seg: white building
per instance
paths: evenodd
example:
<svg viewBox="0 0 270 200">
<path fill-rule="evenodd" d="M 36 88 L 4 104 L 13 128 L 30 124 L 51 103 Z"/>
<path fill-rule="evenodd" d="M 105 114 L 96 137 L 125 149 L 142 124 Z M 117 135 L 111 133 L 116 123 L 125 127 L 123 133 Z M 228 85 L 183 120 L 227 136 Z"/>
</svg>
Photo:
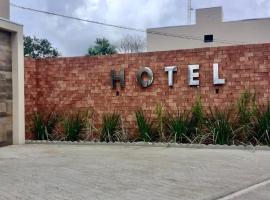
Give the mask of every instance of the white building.
<svg viewBox="0 0 270 200">
<path fill-rule="evenodd" d="M 223 16 L 222 7 L 214 7 L 212 8 L 196 9 L 196 24 L 192 25 L 165 27 L 147 29 L 147 51 L 158 51 L 169 50 L 184 49 L 199 48 L 203 47 L 226 46 L 242 44 L 249 44 L 270 43 L 270 18 L 251 19 L 236 21 L 231 21 L 223 22 Z"/>
</svg>

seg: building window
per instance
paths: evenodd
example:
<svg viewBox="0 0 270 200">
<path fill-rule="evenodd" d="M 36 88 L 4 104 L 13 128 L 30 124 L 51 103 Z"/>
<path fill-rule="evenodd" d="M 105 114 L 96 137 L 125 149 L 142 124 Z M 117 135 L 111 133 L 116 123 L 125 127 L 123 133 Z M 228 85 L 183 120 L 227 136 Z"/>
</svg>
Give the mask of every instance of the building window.
<svg viewBox="0 0 270 200">
<path fill-rule="evenodd" d="M 204 35 L 204 42 L 206 43 L 213 42 L 213 35 Z"/>
</svg>

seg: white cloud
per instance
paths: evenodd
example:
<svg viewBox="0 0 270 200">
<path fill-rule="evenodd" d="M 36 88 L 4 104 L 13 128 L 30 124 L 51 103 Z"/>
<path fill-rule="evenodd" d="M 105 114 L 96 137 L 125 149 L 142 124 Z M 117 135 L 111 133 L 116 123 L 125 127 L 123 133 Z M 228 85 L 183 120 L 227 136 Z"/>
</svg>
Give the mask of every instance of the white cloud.
<svg viewBox="0 0 270 200">
<path fill-rule="evenodd" d="M 58 13 L 114 24 L 144 29 L 150 27 L 181 25 L 186 23 L 186 16 L 187 0 L 96 0 L 12 0 L 14 3 L 26 6 Z M 88 47 L 93 44 L 94 40 L 98 37 L 106 37 L 115 43 L 126 34 L 134 32 L 119 30 L 114 28 L 101 26 L 77 21 L 54 17 L 22 10 L 13 7 L 11 11 L 12 20 L 24 24 L 25 34 L 49 39 L 65 56 L 76 55 L 84 55 Z M 197 8 L 217 6 L 223 6 L 225 20 L 235 20 L 247 18 L 270 17 L 270 1 L 264 0 L 197 0 L 193 0 L 193 8 Z"/>
</svg>

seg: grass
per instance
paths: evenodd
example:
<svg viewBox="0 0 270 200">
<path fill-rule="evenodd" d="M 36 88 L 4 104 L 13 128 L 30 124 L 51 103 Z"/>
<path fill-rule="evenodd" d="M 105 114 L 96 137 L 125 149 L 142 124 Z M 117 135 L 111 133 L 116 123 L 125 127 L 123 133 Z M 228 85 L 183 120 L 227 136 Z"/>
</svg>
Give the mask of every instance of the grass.
<svg viewBox="0 0 270 200">
<path fill-rule="evenodd" d="M 159 140 L 163 142 L 166 141 L 166 135 L 165 131 L 166 131 L 165 127 L 166 121 L 166 115 L 164 107 L 163 108 L 162 104 L 157 104 L 155 111 L 156 117 L 156 129 L 159 135 Z"/>
<path fill-rule="evenodd" d="M 261 144 L 270 146 L 270 104 L 268 103 L 266 110 L 262 112 L 259 112 L 257 116 L 257 128 L 255 128 L 259 131 L 257 131 L 255 136 L 257 140 L 258 144 Z"/>
<path fill-rule="evenodd" d="M 77 141 L 80 139 L 80 135 L 87 127 L 87 112 L 82 112 L 78 111 L 78 112 L 74 114 L 72 113 L 68 115 L 64 118 L 63 123 L 64 135 L 66 136 L 66 140 L 71 141 Z"/>
<path fill-rule="evenodd" d="M 40 113 L 35 113 L 33 120 L 33 131 L 35 134 L 37 140 L 48 140 L 48 135 L 46 131 L 45 130 L 45 129 L 42 117 L 41 117 Z"/>
<path fill-rule="evenodd" d="M 55 112 L 50 112 L 49 114 L 45 115 L 43 115 L 37 112 L 38 113 L 35 113 L 33 120 L 33 132 L 35 133 L 36 139 L 41 140 L 47 140 L 52 139 L 53 132 L 56 126 L 59 121 L 59 118 Z"/>
<path fill-rule="evenodd" d="M 149 122 L 146 118 L 142 110 L 139 110 L 135 112 L 136 118 L 136 120 L 138 128 L 140 139 L 144 141 L 145 142 L 150 142 L 152 140 L 151 136 L 153 131 L 153 127 L 152 122 Z"/>
<path fill-rule="evenodd" d="M 113 112 L 115 113 L 107 113 L 103 114 L 102 121 L 101 131 L 101 135 L 100 140 L 103 141 L 108 142 L 112 142 L 119 141 L 121 138 L 122 137 L 120 125 L 120 114 Z"/>
<path fill-rule="evenodd" d="M 179 143 L 186 142 L 187 140 L 188 134 L 189 120 L 187 115 L 183 113 L 177 112 L 179 113 L 175 116 L 170 115 L 168 119 L 167 125 L 168 129 L 169 134 L 170 132 L 171 138 L 172 138 L 174 142 L 181 142 Z"/>
<path fill-rule="evenodd" d="M 232 119 L 232 110 L 227 108 L 228 109 L 220 110 L 215 107 L 215 109 L 214 110 L 210 109 L 211 114 L 210 115 L 207 119 L 205 123 L 206 129 L 206 134 L 209 134 L 214 144 L 218 144 L 223 145 L 227 144 L 228 145 L 233 143 L 234 130 L 232 124 L 230 120 Z"/>
<path fill-rule="evenodd" d="M 235 137 L 236 143 L 243 144 L 248 144 L 251 140 L 255 134 L 255 127 L 254 118 L 255 118 L 258 111 L 256 103 L 256 97 L 255 93 L 253 94 L 252 94 L 246 90 L 241 94 L 241 95 L 238 101 L 237 102 L 237 114 L 238 120 L 237 118 L 238 123 L 238 127 L 236 131 L 235 132 Z"/>
<path fill-rule="evenodd" d="M 196 140 L 196 137 L 199 135 L 201 135 L 202 126 L 205 120 L 205 117 L 203 111 L 201 100 L 199 96 L 198 97 L 197 95 L 196 100 L 191 110 L 191 118 L 189 122 L 188 133 L 188 137 L 190 140 L 191 143 L 193 141 L 191 140 Z"/>
<path fill-rule="evenodd" d="M 48 114 L 40 113 L 35 113 L 32 130 L 37 140 L 51 140 L 55 139 L 74 141 L 81 140 L 98 140 L 108 142 L 112 142 L 121 141 L 125 142 L 130 141 L 159 142 L 197 143 L 202 144 L 218 144 L 223 145 L 227 144 L 262 145 L 270 145 L 270 103 L 265 106 L 257 107 L 256 95 L 244 90 L 236 103 L 231 105 L 224 109 L 216 107 L 207 110 L 203 109 L 202 103 L 200 97 L 197 97 L 192 107 L 189 111 L 184 113 L 179 110 L 176 115 L 168 113 L 163 105 L 157 104 L 151 116 L 156 116 L 152 119 L 147 117 L 142 109 L 138 109 L 135 113 L 135 117 L 132 121 L 127 121 L 127 125 L 131 124 L 136 121 L 138 135 L 134 134 L 130 135 L 127 133 L 132 132 L 125 123 L 125 119 L 118 113 L 104 113 L 102 116 L 102 122 L 100 128 L 95 128 L 95 124 L 96 120 L 93 119 L 93 112 L 79 112 L 62 116 L 53 112 Z M 53 138 L 54 134 L 58 137 Z"/>
</svg>

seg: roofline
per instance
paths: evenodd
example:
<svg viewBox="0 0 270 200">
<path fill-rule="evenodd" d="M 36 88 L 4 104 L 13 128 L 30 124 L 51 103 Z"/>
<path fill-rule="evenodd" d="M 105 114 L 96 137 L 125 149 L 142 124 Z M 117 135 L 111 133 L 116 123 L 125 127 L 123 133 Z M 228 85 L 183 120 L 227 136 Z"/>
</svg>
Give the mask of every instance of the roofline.
<svg viewBox="0 0 270 200">
<path fill-rule="evenodd" d="M 225 23 L 236 22 L 234 23 L 240 22 L 253 21 L 266 20 L 270 20 L 270 18 L 252 18 L 248 19 L 237 20 L 227 21 L 223 21 L 219 23 Z M 159 27 L 147 28 L 147 30 L 150 30 L 164 28 L 171 28 L 186 27 L 191 27 L 197 25 L 199 25 L 195 23 L 195 24 L 186 25 L 170 26 Z"/>
<path fill-rule="evenodd" d="M 0 17 L 0 21 L 3 21 L 17 26 L 23 26 L 23 25 L 9 20 L 9 19 L 4 18 Z"/>
<path fill-rule="evenodd" d="M 221 6 L 215 6 L 213 7 L 201 7 L 196 9 L 197 12 L 197 10 L 210 9 L 215 9 L 219 8 L 223 9 L 223 7 Z"/>
</svg>

